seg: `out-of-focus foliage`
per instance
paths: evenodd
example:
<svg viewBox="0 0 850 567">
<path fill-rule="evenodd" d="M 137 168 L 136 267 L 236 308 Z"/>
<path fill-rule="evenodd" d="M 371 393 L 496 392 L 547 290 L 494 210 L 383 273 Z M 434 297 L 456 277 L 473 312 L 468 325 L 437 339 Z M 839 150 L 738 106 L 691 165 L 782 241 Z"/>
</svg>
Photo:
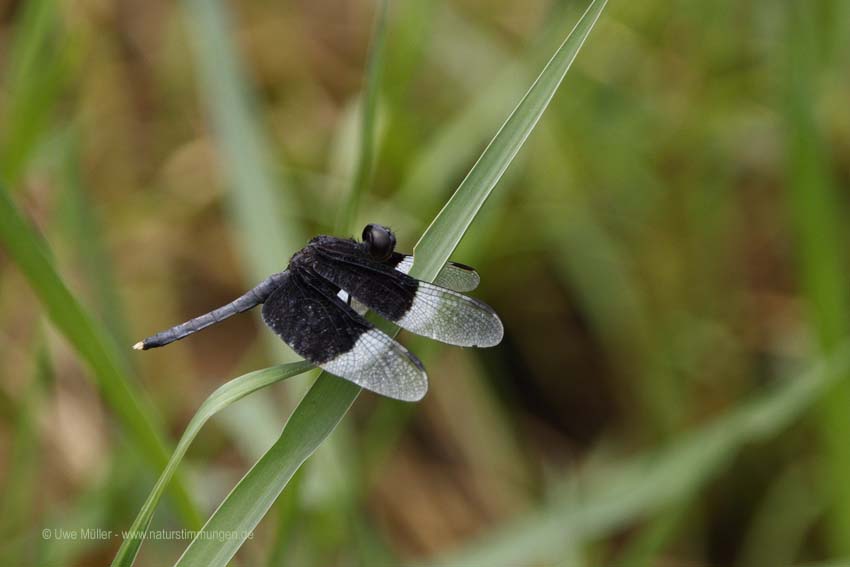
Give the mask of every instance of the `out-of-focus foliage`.
<svg viewBox="0 0 850 567">
<path fill-rule="evenodd" d="M 507 333 L 503 345 L 487 351 L 459 350 L 400 335 L 428 366 L 432 390 L 415 406 L 362 394 L 327 449 L 310 459 L 238 556 L 244 564 L 393 564 L 410 561 L 445 561 L 639 565 L 688 563 L 757 566 L 850 558 L 850 387 L 846 386 L 848 187 L 850 161 L 850 6 L 845 1 L 612 2 L 536 130 L 458 248 L 454 258 L 478 267 L 483 283 L 476 293 L 501 313 Z M 203 2 L 0 1 L 0 186 L 44 240 L 36 243 L 97 326 L 121 346 L 232 299 L 311 235 L 334 230 L 360 156 L 358 114 L 376 3 L 364 1 L 229 2 L 212 23 Z M 143 402 L 132 408 L 100 388 L 64 327 L 53 323 L 4 236 L 0 259 L 0 564 L 93 565 L 109 562 L 159 473 L 125 419 L 138 410 L 174 443 L 204 399 L 224 381 L 288 356 L 252 314 L 234 318 L 168 348 L 112 361 Z M 383 222 L 397 230 L 402 250 L 413 245 L 587 4 L 568 0 L 390 2 L 374 137 L 374 163 L 354 223 Z M 183 462 L 184 483 L 205 518 L 278 434 L 307 377 L 236 403 L 203 429 Z M 171 564 L 185 546 L 191 503 L 165 499 L 151 528 L 176 532 L 145 543 L 137 565 Z"/>
</svg>

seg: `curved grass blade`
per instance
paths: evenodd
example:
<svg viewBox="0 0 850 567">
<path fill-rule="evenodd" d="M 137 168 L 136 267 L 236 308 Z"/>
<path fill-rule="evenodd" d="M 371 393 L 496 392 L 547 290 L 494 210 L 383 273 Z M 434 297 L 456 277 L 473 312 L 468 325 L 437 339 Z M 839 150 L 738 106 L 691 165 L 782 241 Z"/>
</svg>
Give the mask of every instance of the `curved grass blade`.
<svg viewBox="0 0 850 567">
<path fill-rule="evenodd" d="M 788 63 L 785 109 L 787 181 L 784 185 L 788 212 L 793 227 L 802 288 L 808 317 L 821 352 L 828 354 L 850 334 L 850 295 L 846 286 L 850 278 L 844 260 L 845 223 L 841 206 L 845 190 L 840 182 L 834 178 L 835 164 L 831 163 L 827 134 L 821 131 L 813 106 L 820 71 L 816 47 L 819 35 L 815 10 L 806 3 L 798 3 L 788 13 L 787 59 Z M 824 482 L 819 485 L 823 500 L 833 503 L 829 508 L 826 529 L 828 546 L 835 557 L 850 558 L 850 485 L 847 481 L 850 470 L 850 416 L 847 411 L 850 400 L 850 380 L 844 379 L 824 398 L 815 414 L 819 421 Z"/>
<path fill-rule="evenodd" d="M 594 0 L 503 125 L 455 192 L 427 229 L 414 248 L 415 261 L 411 274 L 420 279 L 434 278 L 457 245 L 493 189 L 536 125 L 555 93 L 606 4 L 608 0 Z"/>
<path fill-rule="evenodd" d="M 14 188 L 29 160 L 47 131 L 47 127 L 69 78 L 75 55 L 76 47 L 67 37 L 61 25 L 60 8 L 55 0 L 33 0 L 22 5 L 13 27 L 14 32 L 8 50 L 8 59 L 3 79 L 5 95 L 2 113 L 3 129 L 0 133 L 0 176 L 5 183 Z M 63 44 L 61 55 L 57 56 L 56 42 Z"/>
<path fill-rule="evenodd" d="M 119 287 L 115 277 L 115 270 L 104 239 L 103 223 L 85 188 L 81 166 L 80 139 L 77 128 L 72 126 L 64 134 L 57 150 L 62 172 L 60 183 L 63 188 L 62 197 L 67 217 L 65 224 L 68 228 L 67 239 L 75 244 L 76 258 L 84 268 L 90 293 L 88 303 L 103 322 L 105 328 L 119 344 L 132 344 L 124 316 L 125 310 L 118 293 Z M 131 365 L 130 351 L 125 349 L 123 358 Z"/>
<path fill-rule="evenodd" d="M 302 361 L 267 368 L 249 373 L 225 383 L 213 392 L 200 407 L 188 424 L 170 459 L 130 528 L 112 563 L 114 567 L 132 565 L 144 539 L 144 534 L 148 527 L 161 497 L 187 450 L 203 426 L 212 416 L 235 402 L 256 391 L 288 378 L 304 373 L 314 368 L 312 364 Z"/>
<path fill-rule="evenodd" d="M 524 56 L 507 59 L 510 55 L 496 43 L 474 35 L 477 30 L 458 16 L 451 17 L 455 33 L 467 44 L 471 35 L 481 43 L 474 48 L 493 57 L 499 54 L 504 58 L 499 65 L 500 71 L 482 86 L 478 83 L 468 102 L 461 106 L 420 149 L 408 173 L 400 184 L 395 196 L 409 211 L 439 212 L 443 192 L 431 190 L 435 187 L 442 188 L 462 174 L 481 146 L 492 132 L 492 125 L 504 115 L 504 110 L 522 96 L 524 86 L 532 81 L 538 68 L 533 62 L 544 60 L 563 39 L 563 30 L 575 17 L 574 10 L 554 7 L 545 19 L 549 21 L 534 39 L 534 44 Z M 458 49 L 458 46 L 449 46 L 445 49 Z"/>
<path fill-rule="evenodd" d="M 282 180 L 273 171 L 274 160 L 270 154 L 271 144 L 257 117 L 258 104 L 246 78 L 246 72 L 237 55 L 238 51 L 232 39 L 231 15 L 222 0 L 188 0 L 183 4 L 199 71 L 200 91 L 205 100 L 221 159 L 232 189 L 229 193 L 229 202 L 243 256 L 248 259 L 246 267 L 250 274 L 251 282 L 258 281 L 282 269 L 281 263 L 300 247 L 303 239 L 297 228 L 297 201 L 288 197 L 291 192 L 280 190 Z"/>
<path fill-rule="evenodd" d="M 323 372 L 293 413 L 278 440 L 234 488 L 190 544 L 176 564 L 180 567 L 197 566 L 223 566 L 227 564 L 261 520 L 299 467 L 334 429 L 359 394 L 361 388 Z M 497 134 L 464 181 L 417 244 L 415 261 L 410 275 L 428 281 L 433 281 L 461 238 L 483 203 L 531 131 L 560 84 L 569 66 L 600 14 L 607 0 L 594 0 L 587 11 Z M 220 530 L 229 530 L 240 537 L 219 542 L 208 536 Z"/>
<path fill-rule="evenodd" d="M 31 511 L 37 509 L 40 490 L 38 470 L 45 465 L 40 452 L 40 441 L 36 424 L 36 417 L 44 404 L 49 385 L 53 380 L 54 369 L 47 350 L 44 333 L 40 330 L 34 337 L 31 350 L 33 357 L 31 373 L 19 403 L 12 406 L 15 412 L 12 416 L 12 433 L 6 470 L 0 489 L 4 497 L 0 505 L 0 539 L 5 543 L 0 548 L 0 565 L 20 565 L 26 563 L 28 546 L 26 539 L 22 537 L 23 525 L 32 518 Z"/>
<path fill-rule="evenodd" d="M 262 458 L 254 465 L 229 494 L 175 564 L 179 566 L 222 566 L 226 565 L 272 505 L 277 497 L 298 469 L 337 425 L 353 402 L 360 390 L 357 385 L 323 373 L 301 401 L 286 424 L 280 437 Z M 208 540 L 208 534 L 217 533 L 220 529 L 239 536 L 228 541 L 218 542 Z"/>
<path fill-rule="evenodd" d="M 83 308 L 65 285 L 51 263 L 45 244 L 19 212 L 5 190 L 0 186 L 0 239 L 9 255 L 19 268 L 38 297 L 52 323 L 65 337 L 84 361 L 89 365 L 101 391 L 112 410 L 119 418 L 132 441 L 151 464 L 159 470 L 167 463 L 169 452 L 161 434 L 155 410 L 138 395 L 128 378 L 130 372 L 110 335 Z M 200 524 L 199 516 L 181 480 L 175 479 L 174 494 L 178 509 L 187 524 L 192 527 Z"/>
<path fill-rule="evenodd" d="M 343 209 L 337 226 L 339 234 L 344 234 L 352 228 L 356 218 L 362 194 L 366 187 L 371 181 L 374 168 L 373 159 L 375 151 L 375 127 L 376 113 L 383 62 L 388 1 L 383 1 L 379 6 L 376 25 L 367 65 L 364 91 L 362 95 L 362 104 L 360 120 L 360 128 L 359 153 L 353 179 L 353 185 Z"/>
<path fill-rule="evenodd" d="M 292 189 L 276 167 L 271 137 L 262 120 L 263 110 L 246 65 L 234 39 L 234 13 L 223 0 L 187 0 L 182 7 L 194 58 L 199 91 L 212 131 L 212 136 L 226 181 L 225 201 L 231 233 L 240 252 L 247 288 L 284 268 L 287 259 L 304 244 L 300 223 L 300 211 Z M 245 402 L 245 413 L 250 419 L 225 420 L 222 426 L 236 436 L 244 438 L 245 428 L 265 448 L 278 437 L 278 425 L 303 392 L 297 388 L 302 384 L 288 383 L 285 404 L 276 404 L 269 398 L 258 396 Z M 265 351 L 279 362 L 293 362 L 300 359 L 273 334 L 264 332 L 261 337 Z M 259 321 L 259 309 L 251 315 Z"/>
<path fill-rule="evenodd" d="M 502 564 L 517 565 L 554 563 L 570 550 L 623 528 L 630 522 L 685 500 L 727 467 L 738 451 L 748 444 L 771 439 L 798 419 L 850 371 L 850 344 L 844 343 L 833 355 L 824 359 L 803 375 L 790 377 L 760 396 L 695 431 L 681 435 L 669 448 L 640 456 L 564 482 L 564 491 L 544 509 L 500 527 L 466 548 L 450 554 L 431 564 L 449 567 Z"/>
</svg>

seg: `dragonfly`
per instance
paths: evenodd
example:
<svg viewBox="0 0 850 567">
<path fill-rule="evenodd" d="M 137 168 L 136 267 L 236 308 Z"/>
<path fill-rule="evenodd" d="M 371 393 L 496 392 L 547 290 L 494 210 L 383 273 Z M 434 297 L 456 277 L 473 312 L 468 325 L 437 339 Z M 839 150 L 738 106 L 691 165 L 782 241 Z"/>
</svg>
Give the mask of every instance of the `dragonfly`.
<svg viewBox="0 0 850 567">
<path fill-rule="evenodd" d="M 404 401 L 419 401 L 428 390 L 428 378 L 424 366 L 414 354 L 365 318 L 368 309 L 410 332 L 448 344 L 464 347 L 493 347 L 501 342 L 504 332 L 503 323 L 488 304 L 464 294 L 475 289 L 481 281 L 478 273 L 471 267 L 455 262 L 447 262 L 433 284 L 408 276 L 414 257 L 395 251 L 396 237 L 388 227 L 369 223 L 363 230 L 361 241 L 325 235 L 317 236 L 292 256 L 285 270 L 271 275 L 249 291 L 228 304 L 151 336 L 133 345 L 136 350 L 146 350 L 167 345 L 261 304 L 263 321 L 300 356 L 326 371 L 378 394 Z"/>
</svg>

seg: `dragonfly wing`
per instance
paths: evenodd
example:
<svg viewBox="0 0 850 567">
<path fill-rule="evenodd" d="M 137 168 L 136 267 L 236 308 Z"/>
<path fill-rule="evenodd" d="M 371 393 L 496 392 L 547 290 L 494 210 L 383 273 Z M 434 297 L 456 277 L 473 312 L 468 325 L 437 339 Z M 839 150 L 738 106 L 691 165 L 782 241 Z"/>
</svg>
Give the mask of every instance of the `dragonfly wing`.
<svg viewBox="0 0 850 567">
<path fill-rule="evenodd" d="M 428 385 L 426 373 L 420 361 L 404 347 L 371 324 L 337 296 L 337 289 L 321 278 L 302 270 L 289 272 L 288 278 L 264 303 L 262 312 L 264 320 L 296 353 L 325 370 L 371 391 L 393 398 L 406 401 L 417 401 L 425 395 Z"/>
<path fill-rule="evenodd" d="M 433 283 L 437 286 L 460 292 L 467 292 L 472 291 L 477 288 L 480 282 L 480 277 L 474 268 L 460 263 L 449 261 L 443 267 Z M 406 255 L 398 253 L 394 253 L 390 259 L 390 264 L 394 265 L 395 269 L 408 275 L 413 265 L 414 256 Z"/>
<path fill-rule="evenodd" d="M 417 280 L 393 268 L 366 258 L 329 252 L 313 265 L 313 269 L 324 278 L 385 318 L 414 333 L 453 345 L 487 347 L 499 344 L 503 335 L 503 326 L 495 312 L 485 303 L 451 290 Z"/>
</svg>

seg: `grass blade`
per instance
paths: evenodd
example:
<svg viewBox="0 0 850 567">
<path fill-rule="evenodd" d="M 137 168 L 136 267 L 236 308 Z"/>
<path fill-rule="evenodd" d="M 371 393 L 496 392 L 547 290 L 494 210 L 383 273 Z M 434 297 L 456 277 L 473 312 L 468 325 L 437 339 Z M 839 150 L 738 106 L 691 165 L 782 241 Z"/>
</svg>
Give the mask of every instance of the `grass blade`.
<svg viewBox="0 0 850 567">
<path fill-rule="evenodd" d="M 66 38 L 62 38 L 64 48 L 61 54 L 57 55 L 56 44 L 61 36 L 60 10 L 55 0 L 35 0 L 22 5 L 9 51 L 9 58 L 4 79 L 5 105 L 2 114 L 4 127 L 0 135 L 0 178 L 13 189 L 42 137 L 47 131 L 47 127 L 68 78 L 76 46 Z"/>
<path fill-rule="evenodd" d="M 344 234 L 349 230 L 353 229 L 363 191 L 371 181 L 374 168 L 375 139 L 374 141 L 376 111 L 382 70 L 388 2 L 380 2 L 372 45 L 370 49 L 366 72 L 364 92 L 362 94 L 362 107 L 360 119 L 360 150 L 354 174 L 352 188 L 342 212 L 341 218 L 337 226 L 339 234 Z"/>
<path fill-rule="evenodd" d="M 292 228 L 281 236 L 281 226 L 292 225 L 296 215 L 292 203 L 280 203 L 281 198 L 272 191 L 271 175 L 268 171 L 268 159 L 263 158 L 262 150 L 268 145 L 261 133 L 253 111 L 254 102 L 245 84 L 235 48 L 230 39 L 229 15 L 222 3 L 191 0 L 185 3 L 195 44 L 196 56 L 200 64 L 202 85 L 225 160 L 229 168 L 234 189 L 232 199 L 235 223 L 244 235 L 242 246 L 257 278 L 281 269 L 279 263 L 299 247 L 302 240 Z M 363 101 L 360 154 L 351 195 L 340 218 L 356 216 L 360 195 L 371 178 L 374 120 L 382 58 L 387 7 L 385 2 L 379 11 L 374 41 L 371 49 Z M 287 210 L 288 222 L 281 222 L 278 212 Z M 275 337 L 268 336 L 277 349 L 284 350 Z"/>
<path fill-rule="evenodd" d="M 252 372 L 227 382 L 214 391 L 200 407 L 188 424 L 170 459 L 128 532 L 130 537 L 125 537 L 121 546 L 112 563 L 115 567 L 132 565 L 144 539 L 144 534 L 150 523 L 157 505 L 165 489 L 172 478 L 190 445 L 206 422 L 218 412 L 255 391 L 269 386 L 280 381 L 308 371 L 314 367 L 309 363 L 302 361 L 272 367 Z"/>
<path fill-rule="evenodd" d="M 415 261 L 412 273 L 421 279 L 434 278 L 459 242 L 500 178 L 534 128 L 554 95 L 580 49 L 604 8 L 608 0 L 594 0 L 503 125 L 455 192 L 433 221 L 414 248 Z"/>
<path fill-rule="evenodd" d="M 538 66 L 532 63 L 546 59 L 563 40 L 563 31 L 575 18 L 573 10 L 554 8 L 546 19 L 550 21 L 541 29 L 525 56 L 508 59 L 510 55 L 495 42 L 476 36 L 477 28 L 457 15 L 445 17 L 448 21 L 440 25 L 452 27 L 453 34 L 463 37 L 463 45 L 468 47 L 469 37 L 476 38 L 475 51 L 492 55 L 501 54 L 502 58 L 497 67 L 501 70 L 482 86 L 480 81 L 476 82 L 469 101 L 461 106 L 419 150 L 408 173 L 400 184 L 396 197 L 410 211 L 427 211 L 427 215 L 437 212 L 442 205 L 443 192 L 431 190 L 435 187 L 442 188 L 464 173 L 470 162 L 476 158 L 476 152 L 492 133 L 492 125 L 504 116 L 505 109 L 523 95 L 523 87 L 534 79 Z M 443 49 L 459 49 L 460 45 L 450 45 Z"/>
<path fill-rule="evenodd" d="M 222 0 L 187 0 L 184 4 L 199 71 L 201 88 L 215 132 L 221 158 L 231 186 L 230 203 L 239 242 L 253 284 L 278 271 L 293 252 L 301 247 L 303 239 L 297 227 L 297 204 L 294 199 L 288 198 L 289 192 L 280 189 L 282 180 L 273 173 L 273 160 L 269 150 L 272 146 L 257 117 L 257 101 L 247 86 L 246 73 L 237 55 L 237 49 L 232 40 L 230 15 Z"/>
<path fill-rule="evenodd" d="M 788 63 L 789 67 L 786 105 L 788 182 L 784 184 L 790 217 L 796 230 L 796 247 L 804 295 L 809 318 L 821 351 L 827 355 L 850 335 L 850 295 L 847 290 L 848 274 L 843 260 L 846 238 L 841 206 L 843 195 L 832 175 L 827 144 L 817 122 L 812 102 L 816 97 L 819 74 L 817 55 L 818 30 L 815 9 L 806 3 L 794 3 L 789 13 Z M 850 380 L 838 382 L 828 396 L 824 396 L 818 412 L 824 465 L 823 500 L 830 503 L 829 543 L 835 556 L 850 557 L 850 485 L 846 482 L 850 473 L 850 416 L 847 411 L 850 401 Z"/>
<path fill-rule="evenodd" d="M 192 542 L 176 564 L 181 567 L 196 566 L 225 566 L 269 509 L 298 468 L 318 447 L 337 425 L 360 392 L 356 385 L 323 373 L 293 413 L 278 440 L 235 487 Z M 459 188 L 420 240 L 412 273 L 421 279 L 433 280 L 454 249 L 485 200 L 537 122 L 605 5 L 605 0 L 594 0 L 588 10 L 495 137 Z M 206 535 L 223 529 L 235 531 L 241 538 L 218 542 Z"/>
<path fill-rule="evenodd" d="M 566 482 L 567 490 L 544 510 L 503 526 L 467 548 L 442 558 L 435 564 L 448 566 L 505 564 L 519 565 L 555 562 L 564 552 L 624 527 L 631 521 L 686 499 L 731 462 L 736 453 L 747 444 L 772 438 L 797 419 L 850 369 L 850 344 L 844 343 L 834 354 L 803 375 L 784 380 L 780 385 L 699 429 L 681 436 L 667 449 L 606 467 L 607 471 L 592 471 L 587 475 Z"/>
<path fill-rule="evenodd" d="M 105 328 L 119 344 L 133 344 L 124 317 L 124 307 L 118 293 L 119 288 L 112 260 L 107 251 L 107 244 L 104 239 L 103 223 L 84 186 L 78 130 L 71 126 L 65 133 L 57 150 L 60 163 L 63 207 L 66 212 L 67 240 L 76 244 L 75 256 L 84 268 L 89 290 L 88 303 L 103 322 Z M 130 350 L 121 353 L 129 366 L 132 362 Z"/>
<path fill-rule="evenodd" d="M 271 138 L 267 129 L 263 127 L 262 112 L 247 69 L 234 39 L 234 17 L 226 3 L 220 0 L 187 0 L 183 6 L 197 70 L 200 96 L 211 124 L 218 157 L 226 179 L 226 209 L 237 247 L 240 251 L 247 287 L 252 287 L 267 276 L 284 268 L 288 257 L 303 245 L 303 236 L 299 228 L 299 212 L 297 199 L 275 167 Z M 277 425 L 302 392 L 299 385 L 291 382 L 286 385 L 286 405 L 276 404 L 267 397 L 255 397 L 243 404 L 247 415 L 257 417 L 247 426 L 265 449 L 278 437 Z M 273 334 L 262 332 L 263 347 L 277 362 L 292 362 L 300 359 Z M 222 425 L 236 437 L 245 437 L 240 425 L 245 425 L 245 420 L 230 421 L 228 416 Z M 259 309 L 251 315 L 260 319 Z"/>
<path fill-rule="evenodd" d="M 68 289 L 51 264 L 44 242 L 20 214 L 7 192 L 0 187 L 0 240 L 35 292 L 54 326 L 62 333 L 83 360 L 89 365 L 108 404 L 121 421 L 132 441 L 158 471 L 167 463 L 169 452 L 160 432 L 155 410 L 139 397 L 128 378 L 130 373 L 123 361 L 111 336 L 87 313 Z M 174 494 L 178 508 L 187 525 L 195 526 L 201 523 L 182 481 L 175 479 Z"/>
<path fill-rule="evenodd" d="M 291 416 L 278 440 L 242 479 L 223 502 L 189 546 L 175 565 L 181 566 L 225 566 L 265 514 L 296 471 L 338 424 L 360 391 L 359 387 L 347 381 L 323 374 L 308 392 Z M 203 535 L 225 530 L 240 537 L 223 542 L 210 541 Z"/>
<path fill-rule="evenodd" d="M 5 495 L 0 507 L 0 539 L 5 543 L 0 548 L 0 563 L 8 565 L 25 564 L 28 556 L 28 543 L 24 537 L 22 526 L 29 525 L 39 498 L 38 472 L 44 461 L 39 450 L 41 445 L 34 416 L 38 415 L 39 406 L 45 403 L 45 394 L 53 377 L 53 367 L 45 345 L 44 333 L 39 332 L 34 340 L 32 376 L 26 386 L 23 396 L 14 416 L 14 432 L 8 452 L 8 464 L 0 490 Z"/>
</svg>

